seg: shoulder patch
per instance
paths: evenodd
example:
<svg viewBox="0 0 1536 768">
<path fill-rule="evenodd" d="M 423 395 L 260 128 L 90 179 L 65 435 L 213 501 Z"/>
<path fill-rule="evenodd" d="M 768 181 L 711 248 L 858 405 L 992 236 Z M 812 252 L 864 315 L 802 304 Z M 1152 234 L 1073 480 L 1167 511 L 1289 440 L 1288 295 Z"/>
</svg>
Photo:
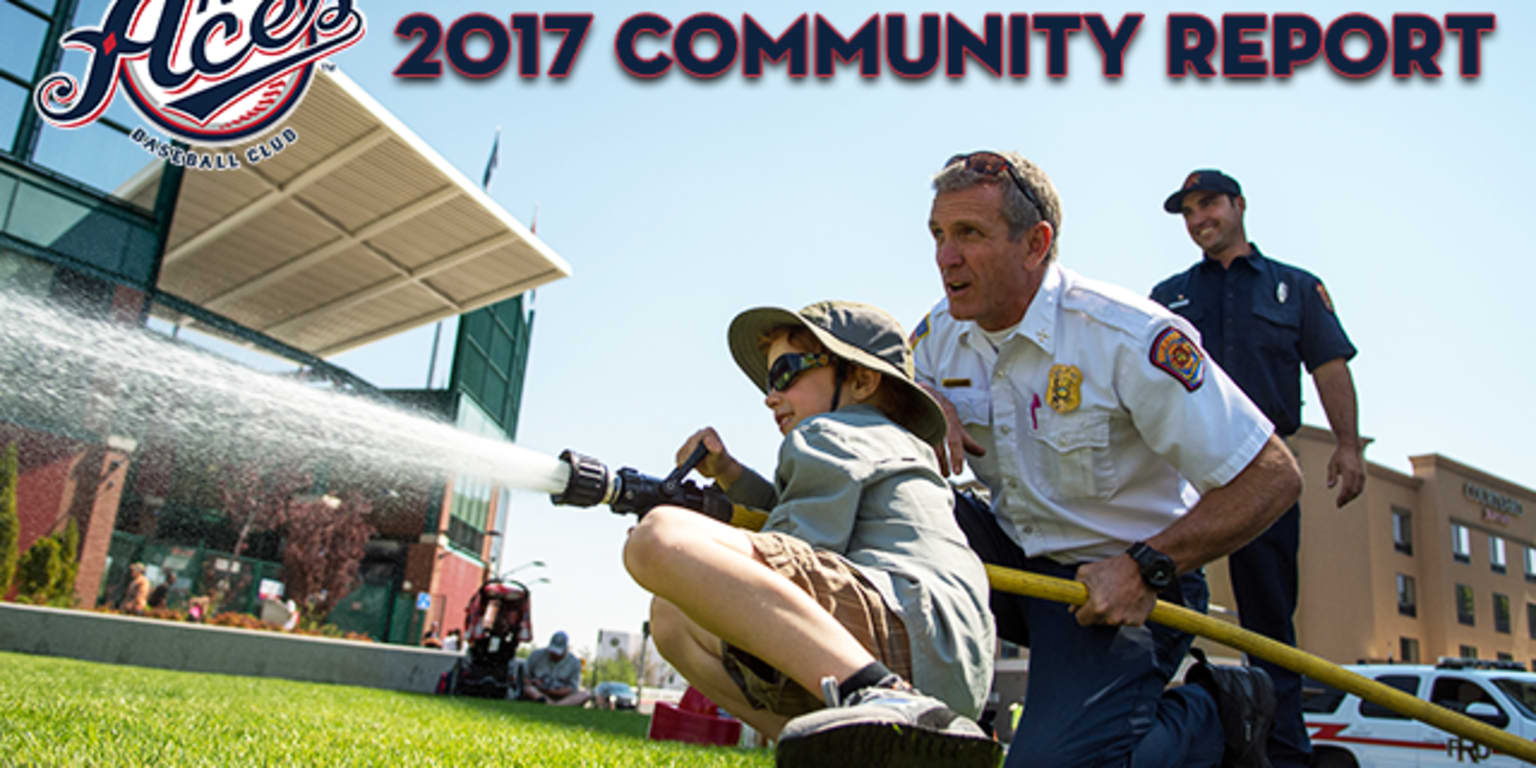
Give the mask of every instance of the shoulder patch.
<svg viewBox="0 0 1536 768">
<path fill-rule="evenodd" d="M 1150 362 L 1156 367 L 1166 372 L 1182 384 L 1187 391 L 1195 392 L 1203 383 L 1205 371 L 1203 356 L 1198 345 L 1178 329 L 1174 327 L 1167 327 L 1153 339 L 1149 356 Z"/>
<path fill-rule="evenodd" d="M 926 314 L 913 330 L 909 337 L 909 346 L 915 347 L 918 342 L 929 333 L 930 329 L 927 315 Z"/>
<path fill-rule="evenodd" d="M 1334 308 L 1329 295 L 1321 281 L 1315 283 L 1316 289 L 1325 307 L 1330 313 L 1334 313 Z"/>
</svg>

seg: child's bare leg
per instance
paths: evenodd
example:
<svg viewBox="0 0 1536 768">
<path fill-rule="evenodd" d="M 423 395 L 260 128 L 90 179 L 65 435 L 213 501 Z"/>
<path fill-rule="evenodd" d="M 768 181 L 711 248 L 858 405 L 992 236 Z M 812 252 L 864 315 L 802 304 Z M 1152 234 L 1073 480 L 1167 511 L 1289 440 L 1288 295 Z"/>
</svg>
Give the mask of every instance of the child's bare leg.
<svg viewBox="0 0 1536 768">
<path fill-rule="evenodd" d="M 703 630 L 762 659 L 810 691 L 819 691 L 821 677 L 829 675 L 842 682 L 876 660 L 838 621 L 795 584 L 773 571 L 758 559 L 747 533 L 680 507 L 664 507 L 653 509 L 631 533 L 624 550 L 625 566 L 640 585 L 675 606 Z"/>
<path fill-rule="evenodd" d="M 681 610 L 663 598 L 657 597 L 652 602 L 651 627 L 658 650 L 693 686 L 727 711 L 770 738 L 775 738 L 788 719 L 764 709 L 754 709 L 725 670 L 720 656 L 721 641 L 688 618 Z"/>
</svg>

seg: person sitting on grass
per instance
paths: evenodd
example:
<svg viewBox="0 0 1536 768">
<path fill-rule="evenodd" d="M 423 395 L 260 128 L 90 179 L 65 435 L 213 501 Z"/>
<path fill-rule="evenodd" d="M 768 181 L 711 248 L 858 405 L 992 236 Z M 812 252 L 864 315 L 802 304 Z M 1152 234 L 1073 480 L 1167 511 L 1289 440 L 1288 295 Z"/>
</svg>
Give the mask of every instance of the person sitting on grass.
<svg viewBox="0 0 1536 768">
<path fill-rule="evenodd" d="M 559 706 L 579 706 L 585 704 L 590 693 L 579 689 L 581 666 L 580 658 L 568 653 L 568 637 L 564 631 L 558 631 L 552 636 L 548 646 L 533 651 L 526 660 L 522 698 L 528 700 Z"/>
<path fill-rule="evenodd" d="M 774 484 L 744 467 L 728 453 L 714 428 L 701 429 L 678 452 L 679 463 L 702 442 L 709 452 L 697 468 L 741 504 L 771 510 L 760 533 L 731 527 L 685 509 L 663 505 L 648 512 L 630 534 L 623 552 L 626 569 L 653 596 L 650 625 L 659 651 L 695 688 L 761 733 L 778 739 L 779 765 L 884 765 L 903 758 L 959 766 L 996 766 L 1001 751 L 975 724 L 991 682 L 994 635 L 986 573 L 953 518 L 953 494 L 941 477 L 931 442 L 943 437 L 945 424 L 937 403 L 913 382 L 911 353 L 899 324 L 878 308 L 850 302 L 817 302 L 797 312 L 763 307 L 738 314 L 728 330 L 729 346 L 738 365 L 761 391 L 783 438 Z"/>
</svg>

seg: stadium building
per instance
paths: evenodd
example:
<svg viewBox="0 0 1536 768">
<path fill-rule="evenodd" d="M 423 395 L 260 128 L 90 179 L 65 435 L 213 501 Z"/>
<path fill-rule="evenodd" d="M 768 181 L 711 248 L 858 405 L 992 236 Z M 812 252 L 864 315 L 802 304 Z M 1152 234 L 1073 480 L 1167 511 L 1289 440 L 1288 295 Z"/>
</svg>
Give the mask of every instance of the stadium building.
<svg viewBox="0 0 1536 768">
<path fill-rule="evenodd" d="M 65 31 L 99 21 L 101 6 L 76 0 L 5 0 L 0 9 L 6 44 L 0 51 L 0 295 L 42 296 L 90 317 L 107 318 L 206 347 L 259 352 L 293 375 L 364 397 L 387 397 L 479 434 L 506 440 L 515 438 L 533 319 L 529 291 L 570 274 L 569 265 L 351 80 L 328 65 L 317 66 L 303 100 L 277 130 L 298 139 L 238 170 L 192 171 L 158 160 L 130 137 L 144 123 L 120 98 L 88 126 L 64 131 L 44 123 L 29 103 L 33 85 L 49 72 L 84 70 L 83 55 L 56 44 Z M 0 392 L 0 445 L 18 445 L 20 548 L 76 522 L 81 533 L 75 603 L 85 607 L 113 600 L 128 562 L 144 561 L 157 581 L 170 570 L 179 574 L 173 607 L 218 581 L 228 609 L 255 611 L 258 594 L 282 583 L 278 534 L 247 536 L 234 533 L 218 504 L 226 469 L 84 417 L 41 423 L 7 407 Z M 339 603 L 330 621 L 383 640 L 414 643 L 432 620 L 456 626 L 471 593 L 492 570 L 505 532 L 506 492 L 485 478 L 450 474 L 424 493 L 376 502 L 380 515 L 362 565 L 362 586 Z M 406 330 L 458 317 L 447 386 L 385 393 L 326 359 Z M 321 473 L 311 493 L 323 494 L 338 481 Z M 238 537 L 245 552 L 229 551 Z"/>
</svg>

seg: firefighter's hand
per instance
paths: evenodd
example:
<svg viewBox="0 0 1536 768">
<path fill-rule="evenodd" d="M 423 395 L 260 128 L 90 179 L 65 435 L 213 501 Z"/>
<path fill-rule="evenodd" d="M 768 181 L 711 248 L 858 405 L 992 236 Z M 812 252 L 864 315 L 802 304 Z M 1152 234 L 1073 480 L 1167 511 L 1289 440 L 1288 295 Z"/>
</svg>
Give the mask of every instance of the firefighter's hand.
<svg viewBox="0 0 1536 768">
<path fill-rule="evenodd" d="M 936 400 L 944 413 L 946 424 L 946 432 L 943 443 L 934 445 L 941 470 L 946 476 L 962 474 L 964 468 L 964 454 L 968 453 L 978 456 L 984 456 L 987 451 L 964 431 L 954 404 L 938 390 L 919 381 L 920 386 Z"/>
<path fill-rule="evenodd" d="M 676 454 L 676 462 L 679 467 L 686 461 L 702 440 L 708 452 L 695 468 L 702 476 L 716 480 L 722 488 L 727 489 L 741 476 L 744 469 L 742 465 L 726 451 L 724 444 L 714 428 L 706 426 L 690 436 Z"/>
<path fill-rule="evenodd" d="M 1088 599 L 1084 605 L 1070 608 L 1079 624 L 1085 626 L 1096 624 L 1114 626 L 1126 625 L 1137 626 L 1144 624 L 1156 604 L 1157 596 L 1142 578 L 1139 567 L 1128 555 L 1122 554 L 1113 557 L 1079 566 L 1075 578 L 1087 587 Z"/>
<path fill-rule="evenodd" d="M 1339 488 L 1335 506 L 1340 508 L 1358 496 L 1363 489 L 1365 478 L 1362 456 L 1359 449 L 1341 443 L 1336 448 L 1327 467 L 1327 488 Z"/>
</svg>

